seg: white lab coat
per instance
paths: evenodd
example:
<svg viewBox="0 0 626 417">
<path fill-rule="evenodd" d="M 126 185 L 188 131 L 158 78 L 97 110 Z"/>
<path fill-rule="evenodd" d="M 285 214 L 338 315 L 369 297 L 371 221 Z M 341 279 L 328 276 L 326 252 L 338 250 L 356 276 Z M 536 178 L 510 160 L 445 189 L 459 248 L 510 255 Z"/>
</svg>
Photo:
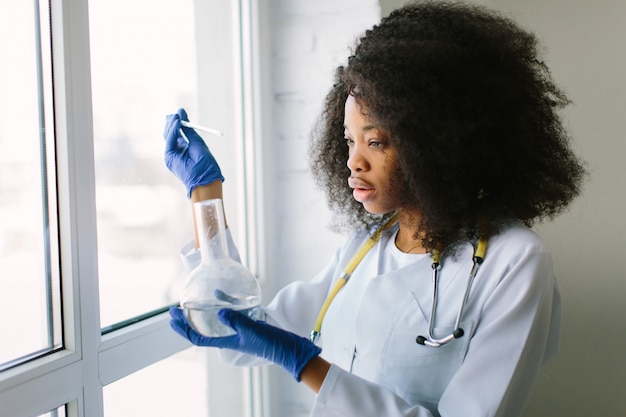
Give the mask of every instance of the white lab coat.
<svg viewBox="0 0 626 417">
<path fill-rule="evenodd" d="M 402 254 L 393 244 L 397 227 L 386 230 L 355 271 L 347 285 L 340 291 L 326 314 L 321 333 L 322 356 L 332 364 L 315 402 L 311 415 L 315 417 L 420 416 L 465 417 L 520 416 L 541 367 L 557 352 L 560 321 L 560 300 L 549 251 L 539 237 L 522 225 L 514 224 L 489 241 L 485 260 L 474 282 L 462 319 L 463 337 L 439 348 L 418 345 L 415 341 L 416 335 L 427 335 L 433 293 L 431 261 L 428 255 Z M 295 282 L 282 289 L 265 309 L 268 322 L 305 337 L 309 334 L 326 295 L 351 257 L 367 238 L 368 231 L 354 234 L 336 254 L 326 268 L 310 281 Z M 468 243 L 455 260 L 443 258 L 434 337 L 440 337 L 451 333 L 472 264 L 472 248 Z M 258 359 L 231 352 L 222 352 L 223 360 L 236 365 L 259 365 Z M 185 260 L 194 265 L 193 254 Z"/>
</svg>

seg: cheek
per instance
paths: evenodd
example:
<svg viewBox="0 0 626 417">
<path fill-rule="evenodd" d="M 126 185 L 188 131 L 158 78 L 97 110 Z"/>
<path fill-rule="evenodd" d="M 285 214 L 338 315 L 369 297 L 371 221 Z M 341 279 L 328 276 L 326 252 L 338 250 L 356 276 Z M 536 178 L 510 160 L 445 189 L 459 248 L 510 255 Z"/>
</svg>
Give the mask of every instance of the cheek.
<svg viewBox="0 0 626 417">
<path fill-rule="evenodd" d="M 407 201 L 408 189 L 407 183 L 398 163 L 395 163 L 387 167 L 386 171 L 388 178 L 388 183 L 386 195 L 389 200 L 396 206 L 402 206 Z"/>
</svg>

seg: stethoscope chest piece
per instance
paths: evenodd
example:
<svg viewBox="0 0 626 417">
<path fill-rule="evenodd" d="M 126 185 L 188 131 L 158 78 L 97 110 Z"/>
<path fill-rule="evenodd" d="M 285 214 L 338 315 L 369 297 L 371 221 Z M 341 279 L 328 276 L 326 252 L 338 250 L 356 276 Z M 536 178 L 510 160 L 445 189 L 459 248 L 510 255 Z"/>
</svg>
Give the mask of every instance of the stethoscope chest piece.
<svg viewBox="0 0 626 417">
<path fill-rule="evenodd" d="M 420 335 L 416 337 L 416 343 L 422 345 L 432 347 L 439 347 L 455 339 L 461 338 L 465 333 L 463 329 L 459 327 L 459 328 L 454 329 L 452 333 L 444 338 L 438 339 L 434 339 L 429 333 L 429 338 Z"/>
</svg>

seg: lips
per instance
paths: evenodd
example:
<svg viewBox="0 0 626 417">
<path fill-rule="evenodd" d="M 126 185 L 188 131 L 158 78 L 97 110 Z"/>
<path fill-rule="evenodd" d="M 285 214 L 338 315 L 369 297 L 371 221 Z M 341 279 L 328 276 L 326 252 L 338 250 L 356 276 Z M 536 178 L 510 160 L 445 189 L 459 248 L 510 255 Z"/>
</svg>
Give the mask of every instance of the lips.
<svg viewBox="0 0 626 417">
<path fill-rule="evenodd" d="M 352 177 L 348 178 L 348 183 L 351 189 L 360 189 L 367 190 L 375 188 L 368 183 L 358 178 Z"/>
<path fill-rule="evenodd" d="M 375 191 L 375 188 L 366 182 L 357 178 L 352 178 L 352 177 L 347 180 L 349 185 L 353 190 L 353 196 L 355 200 L 361 203 L 364 203 L 370 200 Z"/>
</svg>

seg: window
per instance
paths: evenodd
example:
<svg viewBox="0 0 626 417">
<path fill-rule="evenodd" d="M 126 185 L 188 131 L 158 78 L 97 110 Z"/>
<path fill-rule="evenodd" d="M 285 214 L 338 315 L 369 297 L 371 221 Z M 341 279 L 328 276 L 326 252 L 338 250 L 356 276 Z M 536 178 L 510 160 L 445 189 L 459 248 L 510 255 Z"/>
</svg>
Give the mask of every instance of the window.
<svg viewBox="0 0 626 417">
<path fill-rule="evenodd" d="M 42 415 L 41 417 L 66 417 L 65 407 L 60 407 L 58 408 L 53 410 L 49 412 Z"/>
<path fill-rule="evenodd" d="M 242 388 L 237 404 L 251 404 L 242 397 L 258 397 L 259 371 L 212 369 L 214 360 L 203 350 L 187 350 L 188 344 L 168 327 L 168 315 L 161 312 L 178 299 L 176 287 L 183 282 L 176 251 L 192 233 L 191 210 L 183 188 L 162 164 L 164 115 L 186 106 L 192 121 L 224 130 L 226 140 L 208 138 L 230 186 L 224 197 L 231 227 L 240 245 L 241 255 L 256 272 L 255 241 L 256 196 L 251 180 L 262 181 L 253 154 L 255 126 L 250 41 L 256 38 L 251 26 L 257 15 L 254 1 L 182 0 L 42 0 L 33 2 L 7 1 L 0 3 L 0 79 L 3 116 L 0 125 L 0 267 L 3 271 L 0 287 L 0 416 L 115 416 L 120 409 L 131 410 L 142 397 L 124 398 L 126 388 L 150 379 L 156 394 L 160 375 L 163 381 L 182 381 L 192 378 L 202 392 L 208 378 L 225 378 Z M 193 394 L 194 410 L 207 410 L 207 397 Z M 260 416 L 253 403 L 245 412 Z"/>
<path fill-rule="evenodd" d="M 56 208 L 55 149 L 51 84 L 52 78 L 49 31 L 49 12 L 46 2 L 15 2 L 0 3 L 0 49 L 5 57 L 0 65 L 0 110 L 2 114 L 0 121 L 0 268 L 2 275 L 0 282 L 0 317 L 6 318 L 0 321 L 0 369 L 12 366 L 60 347 L 61 340 L 60 315 L 60 297 Z"/>
<path fill-rule="evenodd" d="M 176 112 L 179 107 L 184 107 L 192 118 L 198 119 L 197 50 L 193 0 L 89 0 L 89 17 L 98 245 L 98 265 L 101 325 L 104 329 L 125 320 L 176 302 L 184 276 L 177 250 L 191 235 L 192 227 L 190 204 L 186 201 L 184 188 L 163 164 L 164 143 L 162 133 L 166 114 Z M 210 71 L 202 76 L 212 77 Z"/>
<path fill-rule="evenodd" d="M 118 416 L 170 416 L 203 417 L 209 416 L 207 378 L 206 349 L 194 347 L 179 353 L 170 359 L 161 361 L 110 384 L 104 387 L 104 415 L 113 417 Z"/>
</svg>

